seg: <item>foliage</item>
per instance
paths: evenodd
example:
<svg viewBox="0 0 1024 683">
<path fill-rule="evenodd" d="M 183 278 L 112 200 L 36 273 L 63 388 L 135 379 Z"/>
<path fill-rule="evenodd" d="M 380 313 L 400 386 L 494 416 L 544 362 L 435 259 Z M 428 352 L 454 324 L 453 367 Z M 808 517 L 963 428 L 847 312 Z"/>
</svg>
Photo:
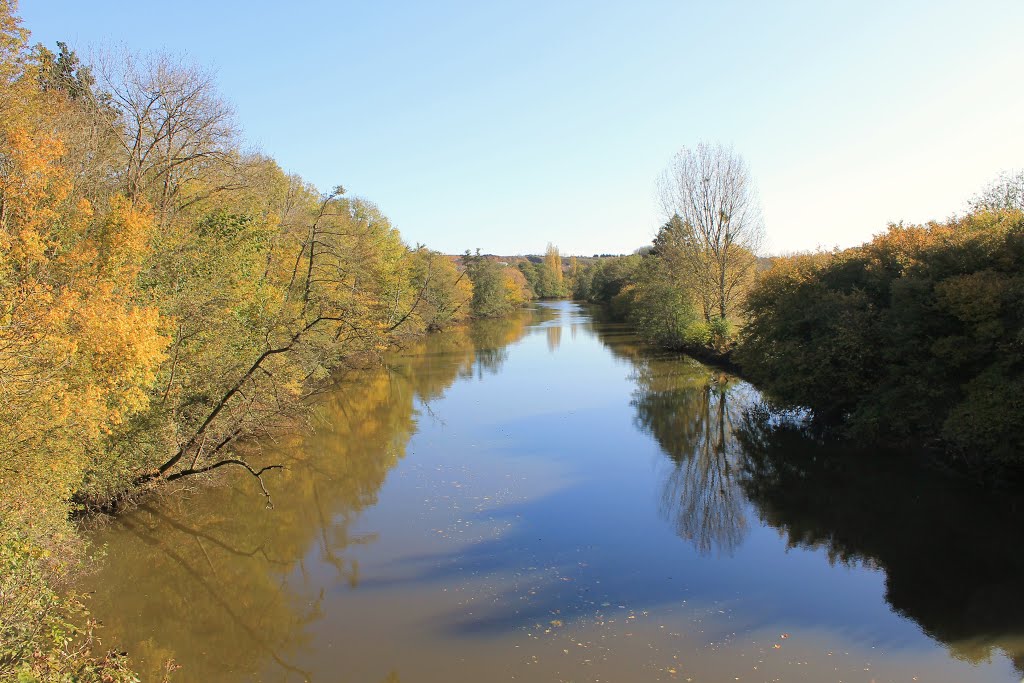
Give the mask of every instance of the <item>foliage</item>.
<svg viewBox="0 0 1024 683">
<path fill-rule="evenodd" d="M 633 255 L 629 256 L 601 258 L 590 265 L 583 270 L 576 281 L 573 296 L 578 299 L 604 304 L 610 304 L 613 298 L 619 294 L 625 286 L 633 282 L 634 275 L 641 262 L 640 256 Z"/>
<path fill-rule="evenodd" d="M 547 290 L 542 296 L 553 298 L 564 297 L 566 293 L 563 268 L 562 259 L 557 247 L 550 243 L 547 246 L 543 263 L 543 267 L 550 275 L 551 282 Z"/>
<path fill-rule="evenodd" d="M 565 298 L 572 290 L 570 283 L 566 281 L 562 265 L 562 259 L 555 245 L 549 244 L 543 259 L 533 256 L 526 260 L 518 262 L 517 267 L 524 277 L 529 287 L 532 298 L 547 299 Z"/>
<path fill-rule="evenodd" d="M 972 198 L 970 205 L 971 211 L 992 211 L 1009 209 L 1024 210 L 1024 171 L 1019 171 L 1015 173 L 1005 172 L 985 187 L 979 194 Z"/>
<path fill-rule="evenodd" d="M 656 248 L 643 255 L 603 258 L 582 270 L 575 281 L 575 297 L 606 305 L 613 318 L 630 322 L 643 339 L 663 348 L 704 353 L 725 354 L 731 349 L 734 337 L 732 323 L 716 315 L 706 316 L 699 297 L 694 292 L 691 278 L 679 273 L 672 259 Z"/>
<path fill-rule="evenodd" d="M 96 634 L 98 625 L 75 595 L 61 595 L 49 583 L 52 558 L 48 550 L 36 546 L 25 533 L 0 538 L 0 679 L 29 683 L 114 682 L 133 683 L 138 681 L 131 668 L 131 660 L 115 650 L 98 652 L 100 644 Z"/>
<path fill-rule="evenodd" d="M 230 109 L 203 68 L 163 56 L 108 55 L 97 65 L 86 65 L 62 42 L 55 53 L 40 45 L 30 50 L 12 2 L 0 0 L 0 406 L 0 546 L 5 554 L 4 596 L 33 594 L 37 601 L 4 608 L 2 666 L 42 680 L 122 679 L 123 659 L 92 659 L 93 634 L 86 613 L 57 590 L 82 552 L 68 517 L 85 509 L 112 505 L 142 487 L 231 466 L 249 473 L 270 502 L 263 476 L 280 465 L 255 462 L 261 456 L 238 446 L 246 437 L 277 430 L 310 418 L 310 398 L 343 368 L 370 364 L 394 344 L 466 319 L 474 294 L 471 279 L 449 259 L 422 247 L 410 249 L 378 207 L 337 187 L 324 194 L 263 155 L 242 152 Z M 518 272 L 498 282 L 503 311 L 527 299 L 526 282 Z"/>
<path fill-rule="evenodd" d="M 603 258 L 573 274 L 574 297 L 609 305 L 613 317 L 630 321 L 642 337 L 656 345 L 725 358 L 735 344 L 734 332 L 742 323 L 743 303 L 756 275 L 758 263 L 756 253 L 763 230 L 758 203 L 749 172 L 741 157 L 721 146 L 703 144 L 678 152 L 659 180 L 659 193 L 669 220 L 660 227 L 652 245 L 629 257 Z"/>
<path fill-rule="evenodd" d="M 470 314 L 473 291 L 472 283 L 464 270 L 460 272 L 455 263 L 447 257 L 424 247 L 419 247 L 412 254 L 413 286 L 422 293 L 417 304 L 416 313 L 425 328 L 431 331 L 442 329 L 452 324 L 465 321 Z"/>
<path fill-rule="evenodd" d="M 471 304 L 472 316 L 478 318 L 491 318 L 507 315 L 531 299 L 533 293 L 527 280 L 521 271 L 482 255 L 478 251 L 474 256 L 468 250 L 462 258 L 462 264 L 468 274 L 473 286 L 473 294 Z"/>
<path fill-rule="evenodd" d="M 778 259 L 752 292 L 747 303 L 748 322 L 737 358 L 747 373 L 780 401 L 811 408 L 819 420 L 842 424 L 848 433 L 865 438 L 912 443 L 941 443 L 970 460 L 991 463 L 1018 462 L 1024 450 L 1024 260 L 1024 212 L 1010 210 L 978 213 L 945 223 L 922 226 L 894 226 L 868 244 L 843 251 Z"/>
<path fill-rule="evenodd" d="M 693 148 L 685 148 L 676 154 L 659 179 L 659 194 L 665 214 L 671 218 L 655 239 L 655 250 L 669 262 L 676 275 L 687 280 L 688 288 L 699 303 L 707 323 L 714 317 L 725 319 L 733 317 L 742 300 L 756 267 L 754 255 L 759 248 L 763 233 L 759 201 L 745 161 L 730 148 L 701 143 Z"/>
</svg>

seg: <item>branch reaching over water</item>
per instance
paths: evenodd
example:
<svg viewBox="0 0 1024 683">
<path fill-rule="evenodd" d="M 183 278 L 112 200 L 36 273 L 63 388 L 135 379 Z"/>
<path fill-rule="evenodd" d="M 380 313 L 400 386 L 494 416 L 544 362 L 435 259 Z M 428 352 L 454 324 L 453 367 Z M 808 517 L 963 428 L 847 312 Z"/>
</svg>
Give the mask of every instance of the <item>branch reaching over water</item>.
<svg viewBox="0 0 1024 683">
<path fill-rule="evenodd" d="M 278 464 L 268 465 L 256 470 L 242 459 L 228 458 L 200 468 L 191 468 L 179 471 L 166 477 L 167 482 L 183 477 L 202 473 L 214 470 L 227 465 L 236 465 L 245 468 L 250 474 L 256 478 L 259 483 L 263 493 L 267 499 L 267 504 L 271 509 L 273 506 L 270 494 L 263 481 L 262 476 L 266 471 L 277 469 L 284 469 L 284 465 Z"/>
</svg>

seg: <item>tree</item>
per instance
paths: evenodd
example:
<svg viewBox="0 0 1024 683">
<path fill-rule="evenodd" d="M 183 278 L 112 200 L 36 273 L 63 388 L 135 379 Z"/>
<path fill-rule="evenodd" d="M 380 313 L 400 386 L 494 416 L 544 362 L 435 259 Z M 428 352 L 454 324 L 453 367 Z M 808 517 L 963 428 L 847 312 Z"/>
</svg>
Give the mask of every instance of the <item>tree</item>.
<svg viewBox="0 0 1024 683">
<path fill-rule="evenodd" d="M 701 298 L 708 319 L 713 313 L 724 319 L 736 311 L 743 289 L 753 275 L 756 265 L 755 255 L 763 238 L 763 227 L 758 199 L 747 165 L 740 156 L 726 146 L 701 143 L 693 148 L 684 148 L 675 155 L 658 180 L 658 194 L 667 218 L 676 218 L 675 233 L 659 247 L 676 252 L 676 258 L 700 284 L 697 293 Z"/>
<path fill-rule="evenodd" d="M 57 45 L 59 52 L 56 54 L 41 45 L 37 47 L 37 57 L 39 64 L 39 86 L 41 90 L 46 91 L 57 90 L 66 93 L 70 99 L 75 100 L 92 97 L 95 79 L 90 68 L 82 65 L 76 53 L 68 47 L 67 43 L 58 40 Z"/>
<path fill-rule="evenodd" d="M 544 259 L 544 264 L 551 272 L 554 282 L 554 288 L 557 292 L 554 296 L 563 296 L 563 286 L 564 276 L 562 266 L 562 260 L 557 247 L 551 243 L 548 243 Z"/>
<path fill-rule="evenodd" d="M 838 426 L 843 433 L 862 441 L 888 442 L 910 447 L 937 446 L 979 466 L 1019 465 L 1024 448 L 1024 362 L 1021 350 L 1024 327 L 1024 211 L 985 211 L 943 223 L 915 226 L 894 225 L 867 244 L 842 251 L 780 258 L 761 277 L 747 300 L 747 322 L 736 358 L 748 376 L 782 405 L 809 407 L 821 426 Z"/>
<path fill-rule="evenodd" d="M 567 293 L 571 293 L 575 290 L 576 284 L 581 272 L 581 268 L 575 255 L 569 257 L 569 278 L 565 288 Z"/>
<path fill-rule="evenodd" d="M 506 304 L 504 283 L 501 274 L 500 267 L 496 262 L 481 255 L 478 249 L 475 255 L 467 251 L 462 258 L 462 264 L 468 274 L 473 285 L 473 297 L 471 303 L 471 309 L 474 317 L 482 318 L 495 317 L 507 313 L 509 309 Z"/>
<path fill-rule="evenodd" d="M 969 205 L 972 212 L 982 211 L 986 210 L 990 211 L 1008 209 L 1024 210 L 1024 170 L 1016 173 L 1003 172 L 1000 176 L 990 183 L 977 195 L 971 200 Z"/>
<path fill-rule="evenodd" d="M 531 288 L 526 278 L 519 269 L 510 267 L 480 254 L 479 248 L 474 255 L 466 251 L 461 260 L 462 264 L 472 283 L 471 311 L 474 318 L 491 318 L 507 315 L 530 300 Z"/>
<path fill-rule="evenodd" d="M 238 442 L 312 416 L 311 396 L 323 390 L 341 369 L 371 364 L 392 344 L 463 319 L 473 293 L 469 278 L 450 259 L 425 249 L 410 250 L 381 211 L 368 201 L 345 197 L 341 186 L 325 194 L 263 155 L 241 152 L 234 134 L 231 113 L 206 73 L 172 58 L 119 55 L 96 68 L 83 64 L 66 44 L 30 49 L 12 0 L 0 0 L 0 485 L 0 679 L 83 680 L 84 666 L 110 681 L 120 680 L 123 659 L 99 656 L 88 626 L 76 630 L 66 620 L 87 621 L 73 598 L 53 589 L 84 556 L 69 514 L 116 505 L 134 489 L 232 466 L 263 482 L 262 473 L 282 466 L 257 462 L 258 451 Z M 518 270 L 498 269 L 497 303 L 506 309 L 527 299 L 527 285 Z"/>
<path fill-rule="evenodd" d="M 463 322 L 469 316 L 473 290 L 472 284 L 465 270 L 460 272 L 453 261 L 448 257 L 420 245 L 411 255 L 413 284 L 418 292 L 415 312 L 425 330 L 434 331 L 442 329 L 451 323 Z"/>
<path fill-rule="evenodd" d="M 674 349 L 703 349 L 709 347 L 719 349 L 724 346 L 723 340 L 717 338 L 704 316 L 696 309 L 694 298 L 684 283 L 673 277 L 671 270 L 663 259 L 644 256 L 639 266 L 633 271 L 630 282 L 612 301 L 613 311 L 617 303 L 623 311 L 624 317 L 634 326 L 641 337 L 662 347 Z"/>
<path fill-rule="evenodd" d="M 233 187 L 231 182 L 206 182 L 214 168 L 231 160 L 236 135 L 232 109 L 217 93 L 212 76 L 198 67 L 164 55 L 156 55 L 140 59 L 128 53 L 108 57 L 100 63 L 100 78 L 118 115 L 116 125 L 123 156 L 121 172 L 123 191 L 133 202 L 145 198 L 153 205 L 162 222 L 170 210 L 187 206 L 205 197 Z"/>
</svg>

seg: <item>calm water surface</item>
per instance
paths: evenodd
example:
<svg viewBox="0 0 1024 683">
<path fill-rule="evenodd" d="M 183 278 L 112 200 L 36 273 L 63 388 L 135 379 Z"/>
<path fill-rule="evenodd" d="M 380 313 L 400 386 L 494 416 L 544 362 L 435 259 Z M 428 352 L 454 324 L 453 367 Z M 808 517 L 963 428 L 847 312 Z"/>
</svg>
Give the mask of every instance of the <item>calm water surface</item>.
<svg viewBox="0 0 1024 683">
<path fill-rule="evenodd" d="M 1024 667 L 1024 551 L 1021 547 L 1022 516 L 1012 504 L 869 454 L 845 454 L 811 442 L 755 408 L 759 397 L 750 385 L 688 359 L 645 349 L 624 327 L 594 322 L 587 308 L 563 302 L 542 305 L 515 318 L 433 336 L 391 360 L 386 370 L 362 372 L 322 401 L 316 433 L 263 442 L 254 458 L 288 465 L 266 476 L 275 507 L 268 510 L 252 479 L 234 476 L 151 500 L 92 534 L 108 550 L 103 570 L 83 580 L 108 642 L 123 645 L 151 679 L 169 657 L 183 666 L 173 681 L 469 682 L 492 681 L 1019 681 Z"/>
</svg>

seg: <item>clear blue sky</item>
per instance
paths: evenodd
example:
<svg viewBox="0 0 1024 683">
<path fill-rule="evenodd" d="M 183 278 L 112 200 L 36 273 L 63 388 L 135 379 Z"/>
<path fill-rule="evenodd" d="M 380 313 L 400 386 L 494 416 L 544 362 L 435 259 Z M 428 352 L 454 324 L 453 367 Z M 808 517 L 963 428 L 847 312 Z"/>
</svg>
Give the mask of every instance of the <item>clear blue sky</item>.
<svg viewBox="0 0 1024 683">
<path fill-rule="evenodd" d="M 224 95 L 235 107 L 247 141 L 323 189 L 339 184 L 379 204 L 409 240 L 451 253 L 471 248 L 502 254 L 537 253 L 551 240 L 565 253 L 628 252 L 649 242 L 662 218 L 655 197 L 654 180 L 678 148 L 703 140 L 730 144 L 747 159 L 760 191 L 771 252 L 857 244 L 899 219 L 917 222 L 961 212 L 968 198 L 1001 170 L 1024 168 L 1024 1 L 810 2 L 555 1 L 541 2 L 376 2 L 180 0 L 164 3 L 105 0 L 22 0 L 20 11 L 36 42 L 69 41 L 81 54 L 110 45 L 184 53 L 215 72 Z"/>
</svg>

